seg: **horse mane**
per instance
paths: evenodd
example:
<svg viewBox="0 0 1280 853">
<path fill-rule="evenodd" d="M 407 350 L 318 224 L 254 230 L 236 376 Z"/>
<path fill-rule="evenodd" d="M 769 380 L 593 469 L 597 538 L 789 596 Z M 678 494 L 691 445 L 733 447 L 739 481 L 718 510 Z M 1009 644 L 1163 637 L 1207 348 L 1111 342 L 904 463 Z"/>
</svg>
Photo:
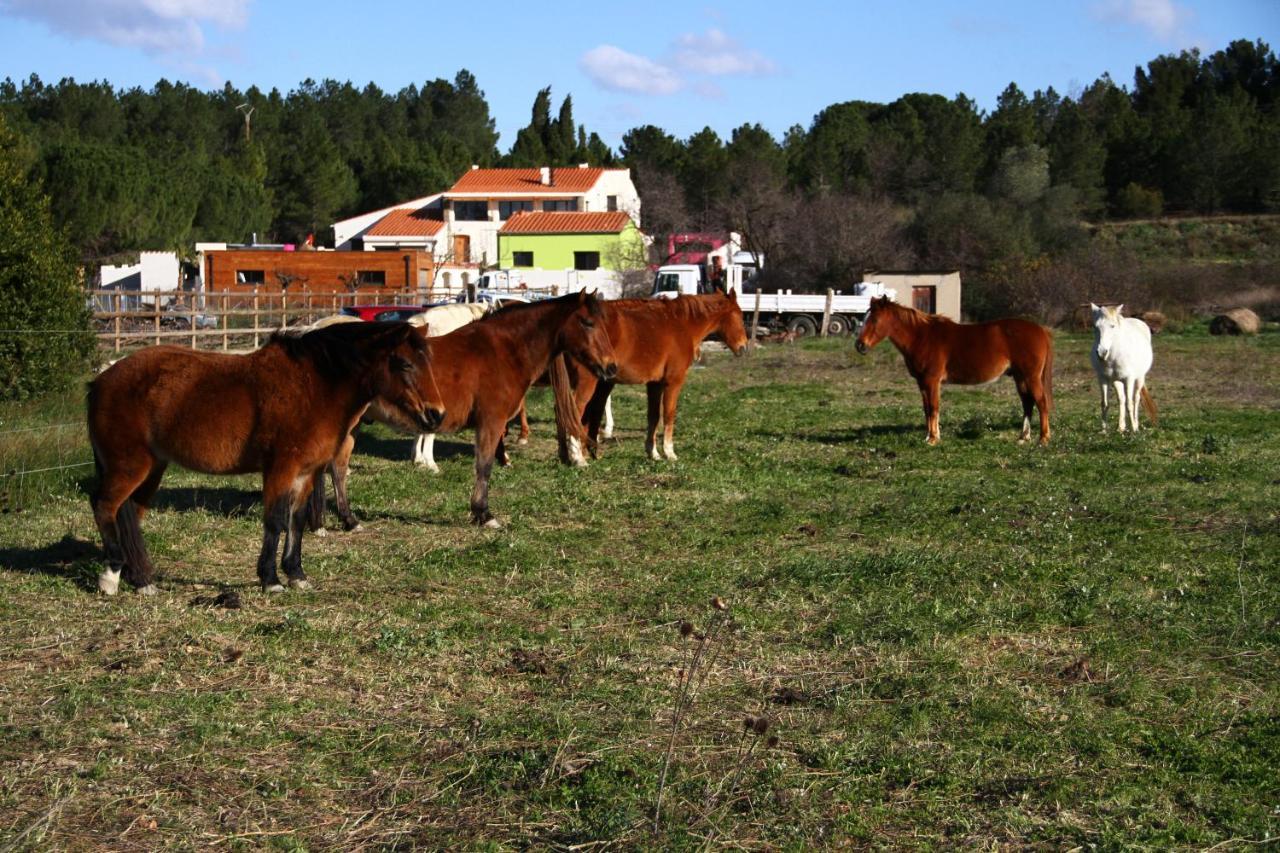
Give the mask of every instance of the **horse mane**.
<svg viewBox="0 0 1280 853">
<path fill-rule="evenodd" d="M 282 331 L 273 332 L 266 346 L 276 346 L 293 360 L 310 360 L 321 374 L 333 380 L 364 372 L 372 362 L 392 340 L 400 340 L 394 333 L 399 328 L 411 329 L 406 322 L 361 322 L 357 323 L 341 323 L 298 334 Z M 418 336 L 411 334 L 410 338 L 416 340 Z"/>
<path fill-rule="evenodd" d="M 535 322 L 545 313 L 556 308 L 571 305 L 576 307 L 579 296 L 577 291 L 557 297 L 527 303 L 514 301 L 489 312 L 474 323 L 495 325 L 501 322 L 512 322 L 518 324 L 523 320 L 527 322 Z M 598 299 L 596 305 L 598 311 Z"/>
<path fill-rule="evenodd" d="M 674 299 L 632 298 L 610 301 L 610 305 L 624 310 L 634 308 L 651 311 L 656 307 L 660 310 L 665 310 L 681 319 L 694 320 L 708 319 L 716 314 L 717 306 L 710 299 L 701 298 L 712 294 L 700 294 L 696 296 L 682 294 Z"/>
<path fill-rule="evenodd" d="M 900 321 L 912 325 L 918 325 L 937 322 L 953 322 L 948 318 L 935 314 L 929 314 L 918 309 L 913 306 L 898 303 L 889 299 L 885 304 L 894 310 L 895 317 Z"/>
</svg>

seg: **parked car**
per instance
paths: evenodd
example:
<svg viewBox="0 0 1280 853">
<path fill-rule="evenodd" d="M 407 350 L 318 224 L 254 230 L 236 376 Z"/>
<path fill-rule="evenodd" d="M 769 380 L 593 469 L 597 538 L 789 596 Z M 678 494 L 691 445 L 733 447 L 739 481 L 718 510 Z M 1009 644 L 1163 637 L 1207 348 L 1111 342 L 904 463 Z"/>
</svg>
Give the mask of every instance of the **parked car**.
<svg viewBox="0 0 1280 853">
<path fill-rule="evenodd" d="M 491 304 L 498 308 L 515 303 L 529 303 L 537 300 L 534 296 L 510 292 L 481 289 L 475 292 L 473 302 Z M 464 302 L 468 301 L 464 293 L 456 297 L 456 302 Z"/>
<path fill-rule="evenodd" d="M 403 321 L 424 311 L 431 306 L 425 305 L 412 306 L 396 305 L 353 305 L 342 307 L 340 314 L 357 317 L 366 322 L 384 322 Z"/>
</svg>

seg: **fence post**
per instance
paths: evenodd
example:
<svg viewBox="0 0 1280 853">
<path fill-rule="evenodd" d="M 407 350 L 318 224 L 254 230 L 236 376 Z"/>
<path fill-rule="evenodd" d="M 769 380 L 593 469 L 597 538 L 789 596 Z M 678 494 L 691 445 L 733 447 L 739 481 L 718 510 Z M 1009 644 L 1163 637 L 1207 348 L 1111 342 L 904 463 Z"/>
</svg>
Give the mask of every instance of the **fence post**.
<svg viewBox="0 0 1280 853">
<path fill-rule="evenodd" d="M 826 291 L 826 296 L 821 328 L 819 332 L 819 338 L 825 338 L 828 336 L 828 331 L 832 310 L 834 291 L 830 287 Z"/>
<path fill-rule="evenodd" d="M 114 295 L 114 316 L 113 320 L 114 334 L 114 351 L 118 354 L 121 350 L 121 320 L 120 316 L 121 308 L 120 293 L 118 290 Z"/>
<path fill-rule="evenodd" d="M 197 336 L 196 309 L 194 293 L 189 296 L 189 309 L 191 337 L 191 349 L 197 349 Z"/>
<path fill-rule="evenodd" d="M 755 343 L 757 338 L 759 319 L 761 308 L 762 289 L 758 286 L 755 293 L 754 308 L 752 318 L 751 332 L 750 336 L 752 343 Z"/>
<path fill-rule="evenodd" d="M 223 336 L 222 347 L 224 352 L 228 351 L 229 345 L 228 323 L 229 321 L 227 300 L 228 294 L 225 290 L 222 294 L 222 320 Z"/>
<path fill-rule="evenodd" d="M 255 288 L 253 299 L 253 329 L 254 349 L 259 348 L 259 294 Z"/>
<path fill-rule="evenodd" d="M 155 338 L 154 343 L 159 346 L 161 340 L 160 335 L 161 323 L 160 304 L 158 296 L 153 296 L 153 310 Z"/>
</svg>

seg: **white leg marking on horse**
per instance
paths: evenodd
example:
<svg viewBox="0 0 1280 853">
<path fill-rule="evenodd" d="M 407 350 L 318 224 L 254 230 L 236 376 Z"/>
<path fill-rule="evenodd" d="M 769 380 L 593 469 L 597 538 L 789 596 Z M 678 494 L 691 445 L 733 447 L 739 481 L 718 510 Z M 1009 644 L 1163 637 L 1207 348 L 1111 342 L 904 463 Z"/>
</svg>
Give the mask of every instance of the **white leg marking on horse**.
<svg viewBox="0 0 1280 853">
<path fill-rule="evenodd" d="M 136 589 L 137 594 L 145 596 L 155 596 L 158 592 L 158 587 L 153 584 L 149 584 Z"/>
<path fill-rule="evenodd" d="M 612 438 L 614 430 L 614 419 L 612 409 L 612 399 L 611 394 L 606 399 L 604 414 L 604 421 L 601 432 L 601 437 L 605 439 Z"/>
<path fill-rule="evenodd" d="M 359 523 L 354 527 L 352 528 L 350 532 L 355 533 L 361 532 L 365 529 L 361 523 Z"/>
<path fill-rule="evenodd" d="M 289 582 L 290 587 L 296 590 L 308 590 L 312 588 L 311 583 L 306 579 L 290 579 Z"/>
<path fill-rule="evenodd" d="M 665 458 L 669 461 L 677 461 L 678 458 L 674 450 L 674 443 L 671 441 L 664 441 L 664 452 Z"/>
<path fill-rule="evenodd" d="M 500 522 L 495 518 L 491 518 L 484 523 L 483 527 L 490 529 L 500 529 L 502 526 Z"/>
<path fill-rule="evenodd" d="M 117 594 L 121 575 L 120 571 L 114 571 L 108 568 L 100 574 L 98 580 L 98 587 L 99 591 L 108 596 Z"/>
<path fill-rule="evenodd" d="M 286 590 L 283 585 L 276 583 L 264 587 L 264 592 L 271 594 L 282 593 Z"/>
<path fill-rule="evenodd" d="M 567 450 L 570 463 L 576 467 L 586 467 L 588 463 L 584 456 L 581 443 L 579 439 L 575 437 L 568 437 L 567 442 Z"/>
<path fill-rule="evenodd" d="M 319 527 L 314 531 L 314 535 L 322 538 L 327 537 L 328 533 L 327 529 L 323 527 Z"/>
<path fill-rule="evenodd" d="M 646 451 L 649 458 L 655 461 L 660 461 L 661 457 L 657 448 L 656 443 L 652 442 L 646 442 Z"/>
</svg>

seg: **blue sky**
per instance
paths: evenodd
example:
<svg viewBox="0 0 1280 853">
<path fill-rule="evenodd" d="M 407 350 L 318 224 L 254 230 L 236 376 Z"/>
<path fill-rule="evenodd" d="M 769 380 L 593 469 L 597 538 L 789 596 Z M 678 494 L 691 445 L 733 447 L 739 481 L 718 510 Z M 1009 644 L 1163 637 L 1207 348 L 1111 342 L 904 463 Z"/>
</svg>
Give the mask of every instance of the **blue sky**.
<svg viewBox="0 0 1280 853">
<path fill-rule="evenodd" d="M 853 99 L 889 101 L 907 92 L 966 93 L 987 110 L 1010 80 L 1028 91 L 1051 86 L 1068 95 L 1108 71 L 1117 82 L 1130 85 L 1135 67 L 1162 53 L 1197 47 L 1211 53 L 1235 38 L 1260 39 L 1280 49 L 1280 0 L 973 0 L 969 2 L 738 2 L 708 5 L 662 2 L 586 4 L 399 2 L 338 3 L 310 0 L 0 0 L 0 74 L 21 81 L 34 72 L 48 83 L 67 77 L 149 87 L 162 77 L 212 89 L 228 80 L 238 87 L 291 89 L 306 77 L 371 82 L 389 90 L 471 69 L 485 92 L 506 150 L 527 118 L 536 90 L 551 84 L 555 107 L 566 93 L 573 96 L 576 118 L 616 147 L 626 129 L 651 122 L 683 138 L 708 125 L 724 136 L 743 122 L 759 122 L 779 136 L 794 124 L 808 125 L 817 111 L 835 102 Z"/>
</svg>

